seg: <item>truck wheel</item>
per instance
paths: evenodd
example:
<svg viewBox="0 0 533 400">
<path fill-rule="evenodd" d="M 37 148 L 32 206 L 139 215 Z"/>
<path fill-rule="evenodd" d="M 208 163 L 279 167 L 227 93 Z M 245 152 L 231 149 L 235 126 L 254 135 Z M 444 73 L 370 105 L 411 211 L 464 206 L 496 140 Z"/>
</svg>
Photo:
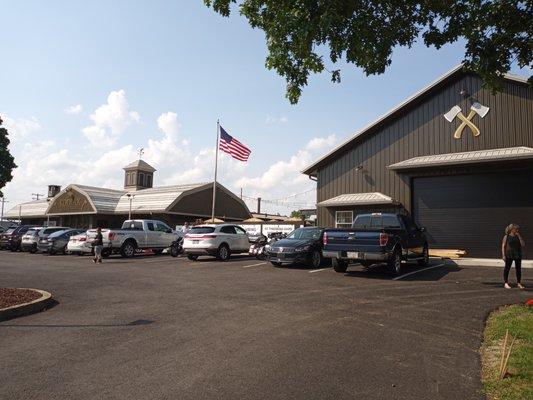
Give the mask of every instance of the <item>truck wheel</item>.
<svg viewBox="0 0 533 400">
<path fill-rule="evenodd" d="M 423 251 L 423 258 L 417 261 L 418 265 L 423 267 L 428 265 L 429 263 L 429 250 L 427 245 L 425 245 Z"/>
<path fill-rule="evenodd" d="M 348 265 L 348 262 L 344 260 L 340 260 L 336 258 L 334 258 L 331 260 L 334 271 L 340 273 L 345 273 L 347 269 Z"/>
<path fill-rule="evenodd" d="M 188 253 L 187 258 L 192 261 L 196 261 L 198 259 L 198 255 L 190 254 L 189 255 Z"/>
<path fill-rule="evenodd" d="M 130 258 L 134 256 L 135 252 L 135 245 L 130 241 L 128 241 L 122 245 L 120 252 L 122 257 L 126 258 Z"/>
<path fill-rule="evenodd" d="M 402 267 L 401 262 L 401 250 L 396 250 L 391 257 L 388 262 L 387 265 L 390 271 L 393 275 L 399 275 L 401 272 Z"/>
<path fill-rule="evenodd" d="M 229 248 L 226 244 L 222 244 L 218 249 L 217 254 L 217 258 L 222 261 L 227 261 L 230 257 L 230 252 Z"/>
</svg>

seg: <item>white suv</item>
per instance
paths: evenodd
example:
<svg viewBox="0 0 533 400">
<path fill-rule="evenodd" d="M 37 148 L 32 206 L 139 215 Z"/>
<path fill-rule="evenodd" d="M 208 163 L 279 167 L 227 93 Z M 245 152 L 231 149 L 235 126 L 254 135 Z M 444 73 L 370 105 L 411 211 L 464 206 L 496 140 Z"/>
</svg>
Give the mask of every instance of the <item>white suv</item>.
<svg viewBox="0 0 533 400">
<path fill-rule="evenodd" d="M 222 224 L 220 225 L 205 225 L 195 226 L 190 229 L 184 237 L 183 248 L 184 252 L 190 260 L 195 260 L 201 255 L 212 255 L 223 261 L 229 259 L 230 255 L 236 253 L 248 253 L 250 244 L 248 236 L 245 230 L 239 226 L 231 224 Z"/>
</svg>

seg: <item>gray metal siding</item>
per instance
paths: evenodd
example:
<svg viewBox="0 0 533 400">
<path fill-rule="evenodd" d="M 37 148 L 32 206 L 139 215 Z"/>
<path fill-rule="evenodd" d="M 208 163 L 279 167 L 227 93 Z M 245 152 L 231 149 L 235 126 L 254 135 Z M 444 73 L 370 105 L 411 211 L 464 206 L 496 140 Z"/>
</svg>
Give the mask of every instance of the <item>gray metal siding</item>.
<svg viewBox="0 0 533 400">
<path fill-rule="evenodd" d="M 533 147 L 533 90 L 525 85 L 510 81 L 506 82 L 503 92 L 493 94 L 488 90 L 481 87 L 482 82 L 478 77 L 471 75 L 460 75 L 431 90 L 424 96 L 409 106 L 407 110 L 373 132 L 366 133 L 359 139 L 355 138 L 345 151 L 340 151 L 328 162 L 319 167 L 317 171 L 317 203 L 344 193 L 380 192 L 392 197 L 402 203 L 407 211 L 411 212 L 411 200 L 410 179 L 406 176 L 387 169 L 388 165 L 417 156 L 519 146 Z M 444 119 L 443 114 L 456 104 L 461 106 L 464 114 L 468 114 L 470 103 L 459 95 L 462 88 L 466 88 L 482 104 L 491 108 L 483 120 L 477 114 L 472 121 L 480 129 L 481 135 L 475 139 L 467 127 L 459 140 L 453 139 L 453 133 L 460 122 L 457 118 L 451 124 Z M 321 226 L 334 226 L 334 215 L 324 207 L 318 207 L 318 221 Z M 357 165 L 363 165 L 363 170 L 356 171 Z"/>
</svg>

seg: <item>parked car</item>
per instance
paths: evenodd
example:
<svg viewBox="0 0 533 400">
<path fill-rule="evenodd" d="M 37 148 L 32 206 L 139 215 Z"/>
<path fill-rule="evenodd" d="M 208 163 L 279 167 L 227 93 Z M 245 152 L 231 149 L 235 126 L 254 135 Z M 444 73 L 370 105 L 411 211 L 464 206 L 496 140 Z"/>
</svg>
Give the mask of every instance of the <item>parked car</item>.
<svg viewBox="0 0 533 400">
<path fill-rule="evenodd" d="M 21 251 L 28 251 L 31 253 L 37 252 L 37 248 L 38 242 L 40 238 L 44 238 L 53 233 L 62 230 L 71 229 L 67 227 L 35 227 L 30 229 L 21 237 Z"/>
<path fill-rule="evenodd" d="M 68 229 L 64 230 L 57 231 L 51 234 L 44 238 L 39 239 L 38 246 L 38 251 L 52 255 L 59 253 L 66 254 L 66 248 L 68 243 L 71 236 L 80 234 L 85 231 L 82 229 Z"/>
<path fill-rule="evenodd" d="M 183 248 L 184 252 L 190 260 L 196 260 L 201 255 L 209 255 L 214 256 L 223 261 L 229 260 L 231 254 L 242 253 L 248 253 L 250 245 L 249 237 L 246 232 L 242 227 L 231 224 L 222 224 L 220 225 L 205 225 L 195 226 L 190 229 L 184 238 Z"/>
<path fill-rule="evenodd" d="M 306 227 L 302 228 L 297 228 L 284 238 L 278 240 L 269 247 L 267 255 L 270 262 L 275 266 L 288 265 L 300 263 L 306 263 L 311 264 L 314 268 L 318 268 L 323 264 L 322 249 L 323 229 L 315 227 Z"/>
<path fill-rule="evenodd" d="M 75 254 L 79 255 L 88 254 L 93 254 L 93 248 L 91 244 L 87 239 L 87 234 L 85 230 L 84 232 L 77 235 L 71 236 L 67 245 L 66 251 L 70 254 Z"/>
<path fill-rule="evenodd" d="M 119 253 L 124 257 L 133 257 L 136 251 L 142 249 L 151 249 L 154 253 L 158 254 L 162 253 L 164 249 L 168 248 L 180 235 L 163 222 L 156 220 L 126 220 L 123 224 L 121 229 L 102 229 L 103 243 L 103 255 L 108 255 L 112 253 Z M 91 229 L 87 231 L 87 240 L 92 243 L 96 235 L 96 229 Z"/>
<path fill-rule="evenodd" d="M 18 251 L 21 247 L 21 238 L 29 229 L 35 227 L 32 225 L 22 225 L 14 228 L 10 228 L 2 234 L 0 236 L 0 248 L 13 251 Z"/>
<path fill-rule="evenodd" d="M 360 262 L 363 266 L 367 267 L 373 264 L 385 262 L 393 274 L 401 274 L 402 261 L 416 260 L 421 266 L 429 263 L 429 246 L 424 233 L 425 229 L 417 226 L 410 217 L 401 214 L 379 213 L 357 215 L 350 229 L 326 229 L 323 238 L 323 257 L 331 258 L 333 267 L 338 272 L 345 272 L 350 262 Z"/>
</svg>

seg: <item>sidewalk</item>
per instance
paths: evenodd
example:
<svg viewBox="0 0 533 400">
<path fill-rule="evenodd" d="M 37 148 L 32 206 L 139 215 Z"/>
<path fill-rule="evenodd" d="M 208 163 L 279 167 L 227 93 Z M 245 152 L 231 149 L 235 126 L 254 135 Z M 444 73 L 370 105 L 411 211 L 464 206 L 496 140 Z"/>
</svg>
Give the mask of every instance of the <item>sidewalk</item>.
<svg viewBox="0 0 533 400">
<path fill-rule="evenodd" d="M 470 266 L 480 266 L 499 267 L 504 268 L 504 263 L 502 259 L 475 258 L 463 257 L 465 258 L 451 259 L 442 259 L 447 265 Z M 533 260 L 522 260 L 522 268 L 533 269 Z"/>
</svg>

